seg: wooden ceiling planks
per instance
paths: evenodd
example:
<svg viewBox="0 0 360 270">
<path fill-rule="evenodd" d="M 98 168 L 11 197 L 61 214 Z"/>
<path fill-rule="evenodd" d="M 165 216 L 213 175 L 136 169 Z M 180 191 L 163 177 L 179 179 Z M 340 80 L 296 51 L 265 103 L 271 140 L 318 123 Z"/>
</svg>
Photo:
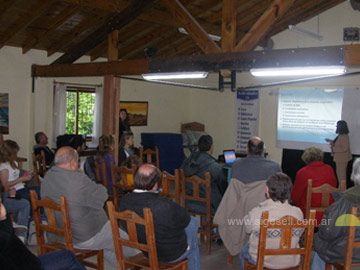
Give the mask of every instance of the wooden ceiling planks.
<svg viewBox="0 0 360 270">
<path fill-rule="evenodd" d="M 36 46 L 36 44 L 44 38 L 55 29 L 65 22 L 65 21 L 78 12 L 79 8 L 78 6 L 72 6 L 64 9 L 52 22 L 47 28 L 46 30 L 42 31 L 41 32 L 30 37 L 25 43 L 22 47 L 23 52 L 24 54 L 30 50 L 32 48 Z"/>
<path fill-rule="evenodd" d="M 25 52 L 32 48 L 37 49 L 47 50 L 49 56 L 57 52 L 68 52 L 77 45 L 92 34 L 108 20 L 122 12 L 135 1 L 128 0 L 0 0 L 0 48 L 5 45 L 23 47 Z M 150 46 L 155 47 L 158 51 L 153 57 L 157 57 L 183 55 L 187 53 L 203 53 L 191 37 L 179 33 L 177 28 L 184 26 L 184 21 L 175 20 L 161 0 L 154 1 L 147 10 L 128 21 L 119 31 L 119 41 L 118 46 L 119 58 L 126 59 L 145 58 L 144 49 Z M 295 24 L 313 17 L 346 0 L 296 0 L 292 7 L 286 12 L 282 18 L 272 24 L 264 38 L 268 38 L 287 28 L 289 24 Z M 222 0 L 178 0 L 207 34 L 222 35 Z M 236 2 L 236 41 L 241 40 L 274 0 L 223 0 Z M 86 52 L 93 60 L 99 57 L 106 57 L 107 35 L 92 49 Z M 76 9 L 73 15 L 62 21 L 60 19 L 64 10 L 71 10 L 72 8 Z M 225 46 L 231 47 L 232 41 Z M 200 42 L 207 41 L 203 37 Z M 224 35 L 223 42 L 227 40 Z"/>
</svg>

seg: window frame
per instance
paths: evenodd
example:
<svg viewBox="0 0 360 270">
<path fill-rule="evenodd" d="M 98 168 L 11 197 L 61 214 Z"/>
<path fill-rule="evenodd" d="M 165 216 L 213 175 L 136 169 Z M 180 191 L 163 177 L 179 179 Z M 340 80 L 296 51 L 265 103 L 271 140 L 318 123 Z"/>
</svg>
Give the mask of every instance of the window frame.
<svg viewBox="0 0 360 270">
<path fill-rule="evenodd" d="M 67 85 L 66 88 L 66 92 L 75 92 L 76 94 L 75 113 L 75 134 L 79 135 L 78 132 L 78 125 L 79 107 L 79 93 L 94 93 L 95 95 L 95 87 L 87 87 L 79 86 Z M 90 135 L 86 135 L 86 141 L 90 141 L 92 140 L 92 136 Z"/>
</svg>

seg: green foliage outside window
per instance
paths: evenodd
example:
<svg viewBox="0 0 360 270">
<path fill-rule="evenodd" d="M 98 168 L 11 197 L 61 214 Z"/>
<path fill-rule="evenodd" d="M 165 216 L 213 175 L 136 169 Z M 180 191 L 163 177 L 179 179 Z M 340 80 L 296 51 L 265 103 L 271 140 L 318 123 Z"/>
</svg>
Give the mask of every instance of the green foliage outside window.
<svg viewBox="0 0 360 270">
<path fill-rule="evenodd" d="M 78 109 L 76 106 L 77 93 L 67 91 L 67 103 L 66 126 L 66 134 L 75 134 L 76 128 L 76 108 L 78 112 L 78 130 L 77 134 L 84 134 L 91 135 L 93 128 L 94 116 L 95 94 L 87 92 L 78 92 L 79 104 Z"/>
</svg>

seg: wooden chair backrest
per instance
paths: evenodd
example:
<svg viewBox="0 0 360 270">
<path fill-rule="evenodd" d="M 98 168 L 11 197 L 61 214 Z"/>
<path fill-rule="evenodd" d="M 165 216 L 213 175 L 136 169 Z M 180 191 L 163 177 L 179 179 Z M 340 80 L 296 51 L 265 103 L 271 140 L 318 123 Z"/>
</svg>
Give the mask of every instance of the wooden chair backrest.
<svg viewBox="0 0 360 270">
<path fill-rule="evenodd" d="M 126 166 L 116 167 L 115 164 L 111 163 L 111 171 L 113 188 L 114 202 L 116 207 L 118 208 L 119 204 L 119 190 L 117 189 L 129 190 L 133 190 L 134 186 L 127 181 L 129 181 L 128 176 L 128 175 L 132 175 L 134 177 L 136 166 L 134 165 L 133 164 L 132 169 L 127 168 Z M 118 176 L 119 174 L 120 176 L 119 182 L 117 182 Z"/>
<path fill-rule="evenodd" d="M 205 179 L 203 179 L 195 175 L 194 175 L 190 177 L 185 177 L 184 170 L 180 170 L 181 178 L 182 200 L 181 199 L 182 205 L 183 207 L 188 208 L 186 203 L 190 200 L 193 201 L 204 202 L 206 205 L 206 215 L 208 219 L 206 220 L 210 220 L 211 214 L 211 179 L 209 171 L 205 173 Z M 201 197 L 200 196 L 199 191 L 200 185 L 204 185 L 205 187 L 206 194 L 205 198 Z M 186 184 L 189 183 L 193 188 L 192 187 L 193 192 L 192 195 L 190 195 L 186 194 Z"/>
<path fill-rule="evenodd" d="M 150 269 L 159 269 L 158 264 L 154 230 L 153 218 L 150 208 L 143 208 L 144 214 L 144 218 L 142 218 L 132 211 L 128 210 L 121 212 L 115 211 L 115 205 L 111 202 L 107 202 L 107 207 L 112 230 L 116 256 L 117 260 L 117 269 L 126 269 L 125 265 L 131 263 L 123 254 L 122 246 L 126 246 L 138 249 L 142 251 L 148 252 L 149 263 L 150 265 Z M 139 243 L 136 228 L 137 224 L 145 226 L 146 240 L 146 244 Z M 120 237 L 119 228 L 119 220 L 125 221 L 129 238 L 128 240 Z"/>
<path fill-rule="evenodd" d="M 38 255 L 47 254 L 47 245 L 44 238 L 44 232 L 48 232 L 62 236 L 65 238 L 65 243 L 66 249 L 73 251 L 72 232 L 71 230 L 70 219 L 67 201 L 64 196 L 60 196 L 60 204 L 55 203 L 54 201 L 49 198 L 38 200 L 37 194 L 34 190 L 30 190 L 31 202 L 33 213 L 35 225 L 37 242 L 37 247 Z M 62 220 L 62 224 L 63 228 L 58 227 L 56 224 L 55 215 L 56 211 L 61 213 Z M 46 211 L 47 219 L 48 224 L 42 224 L 41 219 L 41 206 Z"/>
<path fill-rule="evenodd" d="M 139 150 L 140 154 L 140 159 L 145 163 L 152 164 L 156 166 L 157 168 L 161 168 L 159 166 L 159 152 L 158 147 L 155 147 L 155 150 L 153 150 L 149 148 L 145 150 L 144 151 L 142 147 L 141 146 Z"/>
<path fill-rule="evenodd" d="M 44 151 L 40 151 L 40 154 L 36 155 L 34 154 L 36 153 L 32 153 L 32 159 L 34 175 L 36 185 L 38 185 L 40 184 L 39 175 L 41 175 L 45 176 L 46 172 L 46 168 L 45 155 Z"/>
<path fill-rule="evenodd" d="M 360 248 L 360 242 L 355 241 L 355 237 L 356 229 L 360 228 L 354 224 L 350 223 L 350 226 L 348 226 L 348 237 L 347 241 L 345 257 L 344 264 L 344 268 L 345 270 L 349 270 L 351 269 L 352 261 L 353 249 L 356 248 Z M 351 209 L 350 214 L 354 216 L 354 220 L 351 222 L 358 223 L 359 221 L 360 215 L 359 217 L 357 213 L 359 209 L 355 206 L 354 205 Z M 356 216 L 356 221 L 355 219 Z"/>
<path fill-rule="evenodd" d="M 94 162 L 95 168 L 95 174 L 97 183 L 103 184 L 106 188 L 107 190 L 108 188 L 108 182 L 106 169 L 106 165 L 105 161 L 101 161 L 100 165 L 97 161 Z M 102 175 L 102 179 L 101 177 Z"/>
<path fill-rule="evenodd" d="M 161 173 L 162 185 L 162 192 L 159 194 L 162 196 L 168 197 L 170 198 L 174 198 L 176 202 L 180 204 L 180 174 L 178 169 L 175 169 L 174 174 L 175 175 L 172 175 L 165 171 Z M 172 181 L 174 183 L 175 191 L 175 193 L 172 193 L 171 190 L 171 185 Z"/>
<path fill-rule="evenodd" d="M 269 212 L 265 211 L 262 213 L 259 240 L 257 263 L 257 270 L 264 269 L 264 257 L 271 255 L 303 255 L 303 262 L 302 260 L 303 268 L 301 269 L 310 269 L 310 262 L 314 231 L 315 219 L 316 211 L 312 210 L 310 212 L 310 219 L 304 220 L 299 220 L 291 216 L 285 216 L 278 220 L 272 221 L 268 220 L 269 216 Z M 281 237 L 280 244 L 278 249 L 267 249 L 266 246 L 267 235 L 267 231 L 274 229 L 281 229 Z M 292 237 L 295 229 L 304 229 L 305 237 L 304 247 L 291 247 Z"/>
<path fill-rule="evenodd" d="M 318 187 L 312 187 L 312 179 L 308 179 L 307 193 L 306 206 L 306 218 L 309 218 L 310 210 L 315 210 L 318 212 L 325 212 L 325 211 L 329 206 L 331 193 L 338 190 L 342 192 L 346 190 L 346 184 L 345 180 L 340 181 L 340 185 L 339 189 L 328 184 L 325 184 Z M 321 206 L 319 207 L 313 207 L 311 206 L 312 198 L 312 194 L 322 194 L 321 201 Z"/>
</svg>

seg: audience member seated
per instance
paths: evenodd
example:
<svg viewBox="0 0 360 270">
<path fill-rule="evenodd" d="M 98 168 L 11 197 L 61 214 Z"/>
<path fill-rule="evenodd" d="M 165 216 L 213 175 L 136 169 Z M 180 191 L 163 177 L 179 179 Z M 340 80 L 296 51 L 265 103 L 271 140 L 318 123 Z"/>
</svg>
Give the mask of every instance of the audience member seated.
<svg viewBox="0 0 360 270">
<path fill-rule="evenodd" d="M 276 220 L 288 215 L 301 220 L 303 219 L 303 215 L 301 211 L 298 207 L 292 206 L 288 203 L 288 199 L 290 198 L 292 186 L 292 180 L 285 174 L 281 173 L 277 173 L 268 178 L 266 185 L 266 195 L 267 199 L 258 206 L 251 210 L 244 218 L 247 233 L 250 234 L 249 243 L 244 246 L 240 254 L 240 258 L 242 265 L 242 269 L 244 269 L 244 257 L 256 266 L 259 237 L 261 216 L 263 211 L 269 211 L 269 221 Z M 300 255 L 287 255 L 283 256 L 265 256 L 264 263 L 265 267 L 273 269 L 280 269 L 292 267 L 298 265 L 300 261 Z M 266 248 L 280 248 L 281 232 L 275 232 L 268 236 Z M 291 246 L 293 247 L 297 246 L 301 235 L 293 233 Z"/>
<path fill-rule="evenodd" d="M 122 163 L 126 161 L 128 157 L 134 154 L 133 152 L 134 136 L 132 132 L 124 132 L 121 137 L 119 145 L 118 162 L 118 163 L 120 167 Z"/>
<path fill-rule="evenodd" d="M 105 202 L 108 198 L 107 192 L 104 186 L 91 181 L 83 172 L 79 170 L 77 151 L 70 147 L 62 147 L 57 152 L 55 156 L 55 165 L 47 173 L 42 184 L 42 188 L 41 193 L 43 198 L 49 197 L 57 203 L 60 203 L 60 196 L 65 196 L 68 201 L 72 232 L 73 243 L 76 248 L 85 249 L 104 250 L 104 256 L 115 268 L 116 264 L 116 258 L 112 238 L 111 227 L 103 207 Z M 124 250 L 125 256 L 129 256 L 136 255 L 140 251 L 126 247 Z M 127 235 L 124 231 L 120 230 L 121 235 Z M 62 216 L 56 216 L 59 220 Z"/>
<path fill-rule="evenodd" d="M 112 155 L 114 151 L 115 145 L 115 141 L 113 136 L 111 135 L 102 135 L 99 139 L 99 144 L 97 148 L 98 150 L 95 161 L 99 166 L 104 160 L 106 167 L 106 172 L 101 172 L 100 176 L 103 181 L 103 174 L 106 173 L 108 183 L 108 191 L 111 195 L 113 191 L 112 177 L 111 168 L 111 163 L 117 164 L 116 163 L 114 158 Z"/>
<path fill-rule="evenodd" d="M 344 192 L 337 191 L 332 194 L 335 201 L 332 205 L 328 207 L 324 214 L 322 222 L 318 232 L 314 237 L 314 247 L 316 252 L 313 260 L 312 269 L 315 270 L 324 270 L 326 262 L 331 263 L 340 262 L 344 262 L 345 256 L 348 232 L 348 224 L 344 224 L 344 220 L 338 218 L 342 216 L 350 213 L 351 208 L 354 206 L 360 207 L 360 160 L 359 158 L 354 161 L 351 179 L 354 182 L 355 186 L 348 189 Z M 360 250 L 356 248 L 353 250 L 352 263 L 360 263 Z M 355 238 L 357 242 L 360 240 L 360 231 L 356 230 Z"/>
<path fill-rule="evenodd" d="M 269 160 L 265 159 L 264 154 L 265 146 L 263 141 L 258 137 L 254 137 L 248 141 L 247 148 L 247 156 L 244 158 L 240 158 L 235 160 L 232 166 L 232 173 L 231 177 L 239 180 L 244 183 L 248 183 L 268 179 L 272 175 L 276 173 L 281 171 L 280 165 L 274 161 Z"/>
<path fill-rule="evenodd" d="M 159 196 L 158 189 L 161 185 L 161 173 L 159 169 L 152 165 L 148 164 L 144 164 L 139 167 L 135 173 L 134 182 L 135 190 L 130 194 L 125 195 L 120 202 L 120 211 L 130 210 L 136 212 L 139 216 L 143 217 L 143 208 L 150 208 L 153 216 L 156 245 L 158 260 L 162 262 L 176 262 L 187 258 L 189 259 L 188 266 L 188 270 L 196 270 L 200 269 L 200 258 L 198 246 L 197 232 L 199 223 L 195 217 L 191 217 L 183 207 L 168 198 Z M 139 228 L 138 236 L 140 242 L 145 243 L 146 240 L 144 228 Z"/>
<path fill-rule="evenodd" d="M 69 146 L 72 147 L 74 149 L 79 153 L 80 153 L 86 149 L 87 148 L 86 144 L 86 140 L 84 139 L 82 135 L 74 135 L 74 136 L 70 138 L 68 147 Z"/>
<path fill-rule="evenodd" d="M 292 201 L 296 206 L 300 207 L 305 217 L 306 214 L 306 207 L 307 191 L 308 179 L 312 179 L 312 187 L 318 187 L 324 184 L 328 184 L 334 187 L 338 186 L 335 174 L 331 166 L 327 165 L 323 163 L 323 154 L 322 150 L 314 147 L 310 147 L 305 150 L 301 158 L 307 165 L 301 169 L 297 172 L 291 196 Z M 313 194 L 311 207 L 321 207 L 321 194 Z M 322 212 L 316 212 L 316 225 L 320 225 L 323 214 Z M 331 197 L 331 203 L 334 201 Z"/>
<path fill-rule="evenodd" d="M 16 142 L 11 140 L 5 140 L 0 146 L 0 175 L 1 181 L 6 191 L 10 191 L 11 188 L 15 188 L 17 196 L 21 198 L 27 199 L 30 203 L 30 194 L 29 190 L 35 190 L 40 198 L 40 186 L 26 187 L 24 186 L 24 182 L 29 182 L 32 178 L 32 173 L 28 172 L 23 176 L 20 177 L 20 171 L 18 167 L 18 163 L 16 162 L 17 154 L 20 148 Z"/>
<path fill-rule="evenodd" d="M 205 180 L 205 173 L 209 172 L 211 176 L 211 193 L 212 211 L 215 213 L 226 190 L 227 186 L 227 180 L 222 167 L 211 155 L 213 152 L 213 138 L 209 135 L 204 135 L 199 138 L 198 144 L 198 151 L 193 153 L 187 158 L 186 158 L 180 168 L 183 169 L 186 177 L 190 177 L 196 175 L 201 178 Z M 199 207 L 198 212 L 206 212 L 204 203 L 200 203 L 196 205 L 194 204 L 189 205 L 189 207 L 194 208 L 193 211 L 197 211 L 198 206 Z M 201 197 L 205 197 L 205 187 L 201 184 L 199 193 Z M 190 195 L 192 194 L 192 185 L 190 184 L 186 186 L 186 193 Z"/>
<path fill-rule="evenodd" d="M 33 254 L 30 250 L 28 250 L 21 240 L 16 236 L 14 230 L 8 217 L 7 216 L 7 212 L 2 203 L 2 187 L 0 182 L 0 265 L 2 270 L 20 270 L 22 269 L 33 270 L 86 270 L 86 268 L 82 265 L 71 251 L 65 250 L 56 252 L 52 252 L 38 257 Z"/>
<path fill-rule="evenodd" d="M 132 168 L 134 165 L 136 169 L 142 165 L 142 160 L 136 155 L 131 155 L 120 165 L 129 168 L 127 169 L 132 169 Z M 132 174 L 127 174 L 127 178 L 128 182 L 129 185 L 133 185 L 134 181 L 133 176 Z"/>
<path fill-rule="evenodd" d="M 47 146 L 48 142 L 48 138 L 44 132 L 37 132 L 35 135 L 35 137 L 36 145 L 33 146 L 33 150 L 35 155 L 38 155 L 43 151 L 45 155 L 45 159 L 46 167 L 49 168 L 53 161 L 55 156 L 52 150 Z"/>
</svg>

